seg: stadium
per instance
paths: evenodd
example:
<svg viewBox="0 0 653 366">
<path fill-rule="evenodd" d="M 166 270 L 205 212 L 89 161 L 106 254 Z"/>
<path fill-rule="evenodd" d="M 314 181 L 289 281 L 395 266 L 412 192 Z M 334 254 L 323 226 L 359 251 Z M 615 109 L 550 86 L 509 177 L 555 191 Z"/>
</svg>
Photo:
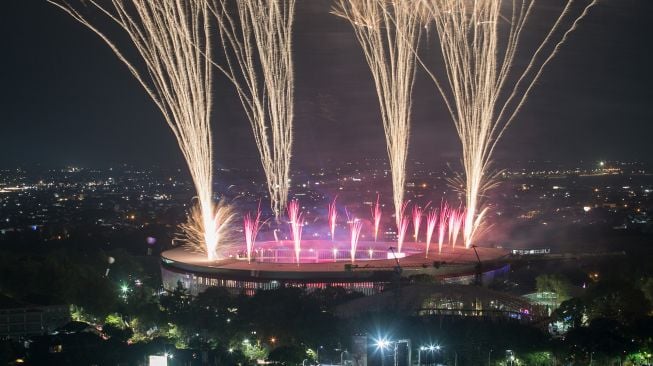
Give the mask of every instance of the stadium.
<svg viewBox="0 0 653 366">
<path fill-rule="evenodd" d="M 223 287 L 234 293 L 252 294 L 258 290 L 269 290 L 282 287 L 324 288 L 330 286 L 341 287 L 368 295 L 378 294 L 401 277 L 407 279 L 428 276 L 443 284 L 470 284 L 479 279 L 485 283 L 509 270 L 508 258 L 509 252 L 503 249 L 478 247 L 467 249 L 463 247 L 443 248 L 440 253 L 436 245 L 426 256 L 424 243 L 404 242 L 401 253 L 395 253 L 396 242 L 359 242 L 355 251 L 351 250 L 349 242 L 336 242 L 325 240 L 304 240 L 298 256 L 291 241 L 271 241 L 258 243 L 249 262 L 243 252 L 235 251 L 226 254 L 227 259 L 208 261 L 205 254 L 191 251 L 182 247 L 166 251 L 161 254 L 161 270 L 164 289 L 172 291 L 180 284 L 192 295 L 196 295 L 211 287 Z"/>
</svg>

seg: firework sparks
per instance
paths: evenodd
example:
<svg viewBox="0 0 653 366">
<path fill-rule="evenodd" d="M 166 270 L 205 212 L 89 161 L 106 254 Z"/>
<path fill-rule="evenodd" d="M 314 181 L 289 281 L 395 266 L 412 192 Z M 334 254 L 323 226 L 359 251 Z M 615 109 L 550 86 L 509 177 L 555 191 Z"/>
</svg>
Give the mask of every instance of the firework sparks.
<svg viewBox="0 0 653 366">
<path fill-rule="evenodd" d="M 422 28 L 413 0 L 402 0 L 389 2 L 374 0 L 337 0 L 332 13 L 348 20 L 353 27 L 372 74 L 379 100 L 392 176 L 393 194 L 396 222 L 398 226 L 404 197 L 405 174 L 410 130 L 411 96 L 415 72 L 415 55 L 413 51 L 417 46 Z"/>
<path fill-rule="evenodd" d="M 303 216 L 300 210 L 299 204 L 297 200 L 294 200 L 288 203 L 287 210 L 288 217 L 291 230 L 291 234 L 294 246 L 295 255 L 298 266 L 300 262 L 301 240 L 302 231 L 304 223 Z"/>
<path fill-rule="evenodd" d="M 426 244 L 425 257 L 428 257 L 428 253 L 429 251 L 433 233 L 437 224 L 439 216 L 439 213 L 437 209 L 431 209 L 427 215 L 427 223 L 426 240 Z"/>
<path fill-rule="evenodd" d="M 229 229 L 235 216 L 233 206 L 228 205 L 223 199 L 216 204 L 214 204 L 209 217 L 213 218 L 210 228 L 212 237 L 207 238 L 207 233 L 205 221 L 206 214 L 203 213 L 199 205 L 192 206 L 187 216 L 187 221 L 179 225 L 183 235 L 182 240 L 192 249 L 206 254 L 208 260 L 215 260 L 219 256 L 218 244 L 224 244 L 231 241 L 230 231 Z"/>
<path fill-rule="evenodd" d="M 352 263 L 355 262 L 356 253 L 357 249 L 358 242 L 363 224 L 361 220 L 354 218 L 349 222 L 350 232 L 350 254 Z"/>
<path fill-rule="evenodd" d="M 452 249 L 455 249 L 456 243 L 461 230 L 461 226 L 462 226 L 465 219 L 465 210 L 461 208 L 455 210 L 451 210 L 449 213 L 449 236 L 450 242 L 452 246 Z"/>
<path fill-rule="evenodd" d="M 335 232 L 337 220 L 337 209 L 336 204 L 337 196 L 328 206 L 328 217 L 329 225 L 332 241 L 336 240 L 335 239 Z"/>
<path fill-rule="evenodd" d="M 257 210 L 256 216 L 251 215 L 249 212 L 245 215 L 244 220 L 244 229 L 246 242 L 247 256 L 248 263 L 251 263 L 251 255 L 254 245 L 259 229 L 261 221 L 260 220 L 261 213 L 260 204 Z"/>
<path fill-rule="evenodd" d="M 402 253 L 402 249 L 409 222 L 409 219 L 405 212 L 408 205 L 409 201 L 404 203 L 401 207 L 400 214 L 398 221 L 397 228 L 398 232 L 397 235 L 398 253 Z"/>
<path fill-rule="evenodd" d="M 216 206 L 213 201 L 212 188 L 213 171 L 212 166 L 212 156 L 213 152 L 210 121 L 212 106 L 211 67 L 207 55 L 211 55 L 211 39 L 208 29 L 208 14 L 206 4 L 202 1 L 171 0 L 158 3 L 144 0 L 134 0 L 127 3 L 115 0 L 100 3 L 93 0 L 81 1 L 76 6 L 64 0 L 47 0 L 52 4 L 65 11 L 76 20 L 94 32 L 105 42 L 139 82 L 162 113 L 164 118 L 174 134 L 188 166 L 197 194 L 198 205 L 189 212 L 187 223 L 181 225 L 187 244 L 205 252 L 211 261 L 219 255 L 218 246 L 233 215 L 224 202 Z M 120 46 L 112 41 L 110 36 L 91 22 L 83 12 L 87 10 L 104 15 L 126 33 L 140 58 L 139 62 L 130 61 Z"/>
<path fill-rule="evenodd" d="M 292 29 L 294 14 L 295 0 L 252 0 L 236 2 L 238 19 L 231 16 L 228 11 L 228 0 L 208 0 L 210 10 L 215 16 L 227 63 L 226 67 L 213 63 L 234 84 L 251 125 L 266 177 L 273 212 L 278 219 L 287 203 L 290 179 L 289 174 L 293 137 L 294 67 L 292 57 Z"/>
<path fill-rule="evenodd" d="M 375 243 L 377 241 L 379 228 L 382 216 L 382 212 L 379 200 L 381 198 L 380 197 L 377 193 L 377 199 L 371 210 L 373 223 L 374 227 L 374 239 Z"/>
<path fill-rule="evenodd" d="M 438 225 L 438 252 L 441 253 L 442 251 L 442 247 L 444 243 L 445 234 L 447 230 L 448 224 L 448 217 L 450 214 L 450 210 L 448 206 L 445 202 L 442 202 L 440 208 L 439 212 Z"/>
<path fill-rule="evenodd" d="M 519 70 L 515 67 L 515 57 L 519 50 L 524 28 L 534 9 L 535 0 L 516 1 L 508 2 L 511 14 L 507 16 L 501 14 L 502 1 L 492 0 L 463 1 L 459 0 L 423 0 L 427 13 L 435 25 L 446 72 L 442 78 L 448 82 L 447 89 L 427 67 L 427 72 L 442 95 L 453 120 L 462 144 L 465 176 L 460 180 L 465 191 L 464 241 L 467 248 L 471 246 L 478 228 L 482 225 L 487 208 L 481 198 L 496 185 L 495 176 L 489 172 L 493 152 L 498 142 L 521 108 L 545 68 L 597 0 L 588 0 L 580 15 L 574 17 L 571 12 L 573 0 L 567 0 L 564 8 L 532 55 L 525 67 Z M 505 19 L 508 24 L 508 32 L 499 31 L 499 26 Z"/>
<path fill-rule="evenodd" d="M 414 206 L 412 211 L 413 223 L 414 232 L 413 236 L 416 243 L 418 240 L 419 233 L 423 214 L 425 209 L 430 205 L 430 201 L 424 208 L 422 208 L 417 205 Z"/>
</svg>

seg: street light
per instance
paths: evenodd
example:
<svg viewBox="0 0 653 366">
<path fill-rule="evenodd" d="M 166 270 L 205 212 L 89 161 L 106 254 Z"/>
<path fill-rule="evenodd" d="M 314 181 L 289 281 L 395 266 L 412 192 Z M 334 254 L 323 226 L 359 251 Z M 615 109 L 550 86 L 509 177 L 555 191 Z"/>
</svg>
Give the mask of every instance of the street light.
<svg viewBox="0 0 653 366">
<path fill-rule="evenodd" d="M 325 348 L 323 346 L 319 346 L 315 349 L 317 350 L 316 353 L 316 363 L 319 364 L 319 355 L 320 349 L 321 349 Z"/>
<path fill-rule="evenodd" d="M 427 348 L 424 346 L 420 346 L 418 349 L 418 366 L 421 365 L 421 352 L 426 350 Z"/>
<path fill-rule="evenodd" d="M 379 339 L 378 341 L 377 339 L 376 345 L 377 349 L 378 349 L 382 350 L 387 349 L 390 347 L 391 341 L 390 341 L 386 339 Z"/>
<path fill-rule="evenodd" d="M 380 350 L 381 356 L 381 366 L 385 366 L 385 355 L 384 350 L 389 349 L 392 342 L 386 338 L 381 338 L 377 340 L 376 341 L 376 346 L 377 350 Z"/>
<path fill-rule="evenodd" d="M 420 346 L 418 349 L 418 365 L 421 365 L 421 352 L 426 351 L 428 351 L 432 353 L 437 351 L 438 353 L 441 349 L 441 346 L 439 345 L 434 345 L 432 344 L 428 346 Z"/>
</svg>

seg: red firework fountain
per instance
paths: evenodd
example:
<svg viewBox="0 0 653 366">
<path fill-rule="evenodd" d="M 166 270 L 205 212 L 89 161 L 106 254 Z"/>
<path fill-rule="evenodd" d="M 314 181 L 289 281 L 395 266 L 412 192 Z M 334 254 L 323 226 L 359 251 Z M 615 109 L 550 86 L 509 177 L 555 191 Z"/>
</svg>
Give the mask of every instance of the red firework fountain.
<svg viewBox="0 0 653 366">
<path fill-rule="evenodd" d="M 287 211 L 290 225 L 291 229 L 292 239 L 294 243 L 294 247 L 297 266 L 300 262 L 301 240 L 302 230 L 304 223 L 302 215 L 299 208 L 299 204 L 297 200 L 292 200 L 288 205 Z"/>
<path fill-rule="evenodd" d="M 397 225 L 398 233 L 397 237 L 398 253 L 396 254 L 401 254 L 406 232 L 409 224 L 409 220 L 405 213 L 407 207 L 409 203 L 409 200 L 403 204 L 400 212 L 400 216 L 397 220 Z"/>
<path fill-rule="evenodd" d="M 408 212 L 410 201 L 406 201 L 402 204 L 397 222 L 397 245 L 396 250 L 385 251 L 388 243 L 367 242 L 366 250 L 359 252 L 358 246 L 362 233 L 363 221 L 353 215 L 345 208 L 349 236 L 347 241 L 335 241 L 332 234 L 331 240 L 311 240 L 302 242 L 303 227 L 306 221 L 297 199 L 288 202 L 287 214 L 291 240 L 277 240 L 269 243 L 277 243 L 278 248 L 269 248 L 255 260 L 259 261 L 280 261 L 284 263 L 319 263 L 324 260 L 336 262 L 340 260 L 348 260 L 345 253 L 349 252 L 349 260 L 353 263 L 359 260 L 374 260 L 382 258 L 403 258 L 408 255 L 415 255 L 424 251 L 426 259 L 437 236 L 438 248 L 438 255 L 447 255 L 448 251 L 442 252 L 446 233 L 453 252 L 465 228 L 465 219 L 467 211 L 461 206 L 454 210 L 446 202 L 442 201 L 439 208 L 430 208 L 431 202 L 422 207 L 416 205 Z M 248 212 L 243 218 L 244 232 L 246 248 L 246 258 L 249 264 L 253 259 L 257 235 L 262 224 L 260 204 L 256 212 Z M 406 240 L 406 236 L 411 219 L 414 227 L 414 237 L 418 239 L 422 222 L 426 222 L 425 246 L 419 245 L 417 241 Z M 336 218 L 336 199 L 328 204 L 329 210 L 328 225 L 333 234 Z M 378 196 L 377 201 L 372 207 L 372 216 L 376 230 L 382 217 Z M 324 245 L 315 246 L 319 242 L 331 242 L 325 250 Z M 284 262 L 278 258 L 287 258 Z M 304 244 L 305 253 L 301 252 Z"/>
<path fill-rule="evenodd" d="M 426 244 L 426 249 L 425 256 L 428 257 L 428 253 L 429 251 L 433 233 L 437 223 L 438 219 L 438 210 L 436 209 L 431 209 L 427 215 L 427 221 Z"/>
<path fill-rule="evenodd" d="M 337 195 L 332 202 L 332 203 L 328 205 L 328 217 L 329 225 L 331 236 L 332 241 L 336 240 L 335 239 L 335 233 L 337 218 L 337 209 L 336 205 Z"/>
<path fill-rule="evenodd" d="M 417 205 L 415 205 L 412 212 L 413 220 L 414 235 L 413 235 L 415 242 L 418 242 L 418 239 L 419 231 L 421 223 L 423 211 L 424 210 Z"/>
<path fill-rule="evenodd" d="M 458 208 L 460 209 L 450 211 L 449 229 L 450 237 L 452 248 L 456 248 L 455 247 L 465 216 L 465 210 Z"/>
<path fill-rule="evenodd" d="M 448 216 L 450 214 L 450 210 L 448 206 L 445 202 L 442 201 L 439 213 L 438 224 L 438 245 L 439 253 L 442 254 L 442 248 L 444 241 L 446 230 L 447 230 Z"/>
<path fill-rule="evenodd" d="M 350 228 L 350 254 L 352 263 L 355 262 L 357 247 L 360 234 L 362 227 L 362 221 L 358 219 L 354 218 L 355 219 L 350 220 L 349 224 Z"/>
<path fill-rule="evenodd" d="M 377 198 L 376 202 L 372 208 L 372 216 L 374 227 L 374 241 L 376 242 L 377 240 L 379 227 L 381 220 L 382 213 L 379 201 L 379 196 L 377 193 Z"/>
<path fill-rule="evenodd" d="M 247 250 L 247 257 L 248 263 L 251 263 L 251 256 L 254 244 L 259 230 L 260 224 L 261 208 L 260 210 L 260 203 L 255 217 L 248 212 L 244 218 L 244 228 Z"/>
</svg>

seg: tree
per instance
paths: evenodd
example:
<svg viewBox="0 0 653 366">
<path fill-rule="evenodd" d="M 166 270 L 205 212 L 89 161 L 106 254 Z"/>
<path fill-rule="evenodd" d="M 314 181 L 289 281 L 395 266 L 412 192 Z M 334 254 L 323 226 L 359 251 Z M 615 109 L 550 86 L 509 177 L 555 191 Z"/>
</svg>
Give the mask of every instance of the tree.
<svg viewBox="0 0 653 366">
<path fill-rule="evenodd" d="M 536 279 L 536 287 L 538 292 L 552 292 L 556 294 L 556 306 L 570 297 L 570 291 L 572 286 L 568 279 L 562 275 L 556 274 L 550 275 L 545 274 L 539 275 Z"/>
<path fill-rule="evenodd" d="M 282 346 L 278 347 L 271 351 L 268 358 L 270 361 L 274 361 L 279 362 L 285 365 L 300 365 L 306 357 L 306 351 L 304 348 L 294 345 L 287 346 Z"/>
<path fill-rule="evenodd" d="M 600 285 L 589 294 L 590 299 L 589 306 L 589 315 L 590 319 L 607 318 L 614 319 L 624 324 L 631 324 L 640 319 L 646 317 L 650 308 L 650 304 L 640 289 L 634 287 L 629 283 L 606 283 Z"/>
<path fill-rule="evenodd" d="M 651 305 L 653 305 L 653 277 L 648 277 L 644 282 L 642 286 L 641 290 Z"/>
<path fill-rule="evenodd" d="M 586 322 L 587 314 L 587 308 L 586 304 L 584 300 L 579 298 L 573 298 L 563 302 L 558 308 L 555 313 L 556 317 L 566 323 L 571 324 L 571 327 L 576 328 L 582 326 Z"/>
<path fill-rule="evenodd" d="M 132 337 L 134 333 L 130 328 L 124 327 L 120 327 L 113 325 L 109 324 L 105 324 L 103 328 L 103 332 L 108 336 L 111 341 L 118 343 L 125 343 Z"/>
<path fill-rule="evenodd" d="M 181 281 L 178 281 L 177 285 L 173 291 L 167 294 L 167 296 L 162 296 L 160 301 L 161 305 L 172 319 L 174 321 L 186 320 L 189 314 L 191 299 Z"/>
<path fill-rule="evenodd" d="M 241 346 L 241 350 L 245 357 L 250 360 L 254 360 L 265 359 L 268 354 L 268 350 L 264 347 L 258 344 L 253 343 L 250 341 L 246 341 L 248 342 L 243 342 Z"/>
</svg>

